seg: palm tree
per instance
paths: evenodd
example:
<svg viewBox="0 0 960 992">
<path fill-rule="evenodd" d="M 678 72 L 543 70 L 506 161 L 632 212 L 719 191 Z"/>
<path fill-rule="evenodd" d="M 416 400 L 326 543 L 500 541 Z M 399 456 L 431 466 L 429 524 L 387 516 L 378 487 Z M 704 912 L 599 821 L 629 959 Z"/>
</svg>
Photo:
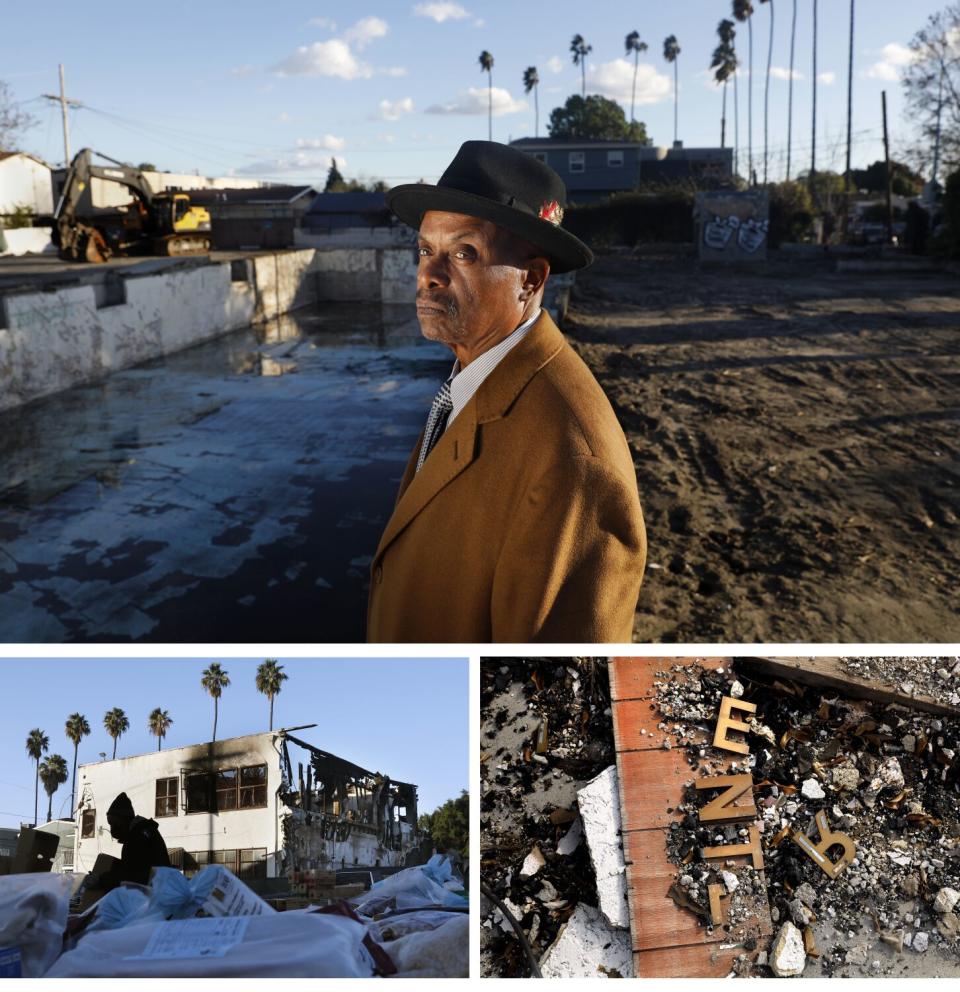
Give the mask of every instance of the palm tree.
<svg viewBox="0 0 960 992">
<path fill-rule="evenodd" d="M 758 0 L 762 4 L 769 3 L 770 15 L 767 65 L 766 70 L 764 96 L 764 142 L 763 165 L 763 182 L 765 186 L 768 181 L 768 159 L 769 137 L 768 125 L 769 119 L 769 95 L 774 35 L 774 7 L 773 0 Z"/>
<path fill-rule="evenodd" d="M 817 110 L 816 106 L 817 90 L 817 35 L 818 5 L 817 0 L 813 0 L 813 31 L 812 54 L 813 60 L 812 83 L 813 90 L 812 97 L 812 127 L 811 150 L 811 163 L 809 173 L 809 184 L 812 193 L 815 184 L 816 142 L 816 118 Z"/>
<path fill-rule="evenodd" d="M 537 68 L 534 66 L 530 66 L 523 72 L 523 78 L 524 92 L 528 94 L 533 90 L 535 101 L 535 137 L 538 136 L 538 122 L 539 118 L 538 101 L 538 88 L 539 80 Z"/>
<path fill-rule="evenodd" d="M 148 718 L 148 724 L 150 732 L 158 738 L 158 752 L 161 748 L 161 743 L 173 721 L 168 712 L 158 707 L 151 711 Z"/>
<path fill-rule="evenodd" d="M 585 100 L 585 65 L 586 57 L 592 50 L 592 45 L 587 44 L 584 39 L 580 34 L 576 34 L 571 41 L 570 50 L 572 53 L 574 65 L 580 65 L 582 74 L 582 96 Z"/>
<path fill-rule="evenodd" d="M 108 733 L 113 739 L 113 750 L 112 761 L 116 756 L 116 750 L 119 737 L 129 729 L 129 720 L 123 710 L 115 707 L 107 712 L 104 716 L 103 722 L 104 726 Z"/>
<path fill-rule="evenodd" d="M 228 687 L 230 683 L 227 672 L 221 668 L 220 663 L 212 663 L 202 672 L 201 685 L 214 700 L 214 719 L 212 739 L 215 743 L 218 715 L 218 702 L 224 688 Z"/>
<path fill-rule="evenodd" d="M 68 771 L 66 761 L 63 757 L 57 754 L 50 754 L 38 767 L 38 775 L 43 784 L 49 798 L 47 822 L 52 821 L 52 799 L 59 786 L 68 780 Z"/>
<path fill-rule="evenodd" d="M 752 36 L 752 24 L 751 17 L 753 13 L 753 7 L 750 0 L 733 0 L 732 7 L 733 17 L 741 23 L 746 22 L 748 27 L 748 92 L 747 96 L 748 106 L 748 181 L 753 184 L 752 131 L 752 57 L 753 53 Z"/>
<path fill-rule="evenodd" d="M 35 790 L 35 808 L 33 826 L 37 826 L 38 802 L 38 791 L 40 778 L 39 773 L 40 760 L 44 753 L 48 751 L 49 743 L 48 738 L 41 729 L 35 728 L 29 732 L 26 742 L 26 750 L 30 758 L 36 762 Z"/>
<path fill-rule="evenodd" d="M 492 140 L 492 70 L 494 63 L 494 58 L 488 51 L 484 50 L 479 57 L 479 62 L 481 66 L 481 70 L 489 73 L 488 92 L 488 140 Z"/>
<path fill-rule="evenodd" d="M 257 690 L 267 696 L 270 702 L 270 723 L 269 728 L 272 732 L 274 698 L 281 690 L 281 685 L 288 677 L 283 671 L 283 666 L 278 665 L 276 660 L 268 659 L 258 666 L 256 677 L 256 686 Z"/>
<path fill-rule="evenodd" d="M 625 45 L 626 55 L 633 53 L 635 64 L 633 78 L 631 102 L 631 123 L 635 121 L 634 113 L 636 84 L 638 69 L 638 63 L 639 53 L 648 49 L 648 45 L 640 39 L 638 31 L 631 31 L 625 38 Z"/>
<path fill-rule="evenodd" d="M 720 38 L 720 43 L 714 51 L 711 63 L 711 68 L 715 69 L 715 79 L 717 83 L 723 83 L 721 130 L 721 148 L 725 148 L 726 124 L 727 86 L 730 78 L 735 76 L 738 64 L 734 47 L 735 30 L 733 21 L 725 19 L 720 22 L 717 31 Z"/>
<path fill-rule="evenodd" d="M 75 805 L 75 784 L 78 748 L 83 737 L 89 735 L 91 731 L 90 726 L 85 716 L 78 712 L 71 715 L 67 720 L 65 726 L 65 734 L 74 745 L 73 773 L 71 791 L 71 817 L 73 816 Z"/>
<path fill-rule="evenodd" d="M 678 64 L 677 60 L 681 50 L 676 37 L 672 34 L 665 39 L 664 43 L 663 54 L 666 61 L 673 64 L 674 70 L 674 92 L 675 96 L 674 121 L 674 143 L 676 143 L 678 135 L 678 76 L 677 78 Z"/>
<path fill-rule="evenodd" d="M 793 0 L 792 15 L 788 93 L 787 147 L 786 154 L 786 180 L 790 180 L 791 169 L 792 127 L 793 83 L 797 9 L 797 0 Z"/>
</svg>

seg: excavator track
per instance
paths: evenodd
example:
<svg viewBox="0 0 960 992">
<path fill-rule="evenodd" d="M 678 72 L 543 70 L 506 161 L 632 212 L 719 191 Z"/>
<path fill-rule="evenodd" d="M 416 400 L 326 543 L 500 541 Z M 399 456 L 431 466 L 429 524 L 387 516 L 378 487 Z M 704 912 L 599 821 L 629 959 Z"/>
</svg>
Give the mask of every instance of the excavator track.
<svg viewBox="0 0 960 992">
<path fill-rule="evenodd" d="M 200 254 L 210 252 L 211 246 L 209 234 L 196 235 L 180 234 L 173 234 L 157 240 L 155 244 L 155 253 L 175 257 Z"/>
</svg>

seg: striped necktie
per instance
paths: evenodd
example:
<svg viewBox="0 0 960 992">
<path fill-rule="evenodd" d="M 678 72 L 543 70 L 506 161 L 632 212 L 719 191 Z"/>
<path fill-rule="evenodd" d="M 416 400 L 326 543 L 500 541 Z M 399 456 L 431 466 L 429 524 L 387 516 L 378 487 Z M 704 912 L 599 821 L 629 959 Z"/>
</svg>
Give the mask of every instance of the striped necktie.
<svg viewBox="0 0 960 992">
<path fill-rule="evenodd" d="M 441 387 L 434 399 L 429 413 L 416 469 L 417 474 L 422 467 L 425 460 L 444 432 L 449 415 L 453 407 L 450 389 L 450 378 Z"/>
</svg>

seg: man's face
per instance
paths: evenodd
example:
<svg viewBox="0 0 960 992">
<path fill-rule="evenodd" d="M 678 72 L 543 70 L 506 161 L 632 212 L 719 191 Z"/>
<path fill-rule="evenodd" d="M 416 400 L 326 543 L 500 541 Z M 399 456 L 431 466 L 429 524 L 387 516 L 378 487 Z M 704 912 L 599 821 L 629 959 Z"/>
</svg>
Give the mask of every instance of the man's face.
<svg viewBox="0 0 960 992">
<path fill-rule="evenodd" d="M 418 242 L 417 313 L 423 335 L 452 347 L 458 345 L 469 348 L 492 338 L 492 343 L 512 332 L 521 323 L 530 294 L 523 295 L 529 246 L 492 222 L 457 213 L 429 210 L 422 219 Z"/>
<path fill-rule="evenodd" d="M 130 826 L 132 821 L 130 817 L 124 815 L 108 814 L 108 823 L 110 827 L 111 836 L 116 840 L 120 842 L 124 842 L 129 833 Z"/>
</svg>

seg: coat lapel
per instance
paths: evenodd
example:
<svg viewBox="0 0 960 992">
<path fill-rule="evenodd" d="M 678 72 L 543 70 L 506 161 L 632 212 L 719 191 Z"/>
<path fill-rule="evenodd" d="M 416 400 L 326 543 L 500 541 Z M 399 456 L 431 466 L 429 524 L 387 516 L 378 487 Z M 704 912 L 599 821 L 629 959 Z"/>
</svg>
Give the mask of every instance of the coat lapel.
<svg viewBox="0 0 960 992">
<path fill-rule="evenodd" d="M 433 498 L 471 464 L 475 457 L 478 425 L 503 417 L 531 379 L 565 346 L 565 340 L 545 309 L 524 339 L 506 355 L 434 447 L 419 473 L 414 472 L 422 436 L 414 450 L 401 483 L 400 494 L 393 514 L 382 536 L 375 557 L 375 561 Z"/>
</svg>

